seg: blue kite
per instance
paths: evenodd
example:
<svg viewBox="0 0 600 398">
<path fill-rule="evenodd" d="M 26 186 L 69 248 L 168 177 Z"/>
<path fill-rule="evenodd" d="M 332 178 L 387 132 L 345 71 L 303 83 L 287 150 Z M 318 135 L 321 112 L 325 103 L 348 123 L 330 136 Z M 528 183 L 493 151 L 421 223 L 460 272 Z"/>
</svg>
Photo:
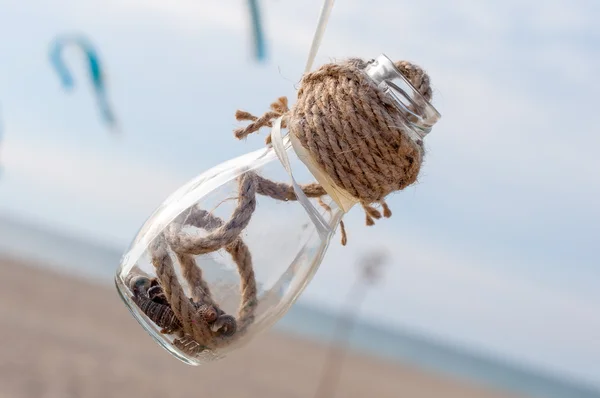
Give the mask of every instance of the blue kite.
<svg viewBox="0 0 600 398">
<path fill-rule="evenodd" d="M 117 129 L 117 122 L 112 108 L 109 103 L 106 91 L 105 76 L 103 68 L 96 50 L 88 39 L 79 35 L 74 35 L 70 36 L 62 36 L 55 39 L 50 49 L 50 61 L 60 78 L 62 85 L 67 91 L 71 91 L 74 86 L 74 80 L 72 74 L 66 65 L 63 58 L 63 52 L 66 47 L 70 45 L 79 48 L 84 54 L 87 60 L 89 75 L 94 89 L 97 102 L 102 118 L 107 125 L 113 129 Z"/>
<path fill-rule="evenodd" d="M 262 28 L 260 13 L 258 5 L 258 0 L 249 0 L 249 5 L 252 28 L 253 32 L 254 44 L 254 52 L 256 57 L 259 61 L 263 61 L 266 57 L 266 49 L 264 36 Z"/>
</svg>

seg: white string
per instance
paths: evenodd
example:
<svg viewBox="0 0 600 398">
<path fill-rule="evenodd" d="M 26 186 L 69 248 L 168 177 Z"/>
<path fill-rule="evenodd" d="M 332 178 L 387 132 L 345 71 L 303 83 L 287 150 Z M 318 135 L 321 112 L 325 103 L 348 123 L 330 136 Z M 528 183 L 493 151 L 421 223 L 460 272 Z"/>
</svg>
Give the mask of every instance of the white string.
<svg viewBox="0 0 600 398">
<path fill-rule="evenodd" d="M 326 240 L 328 236 L 332 231 L 331 228 L 319 211 L 315 208 L 296 181 L 293 175 L 290 164 L 283 141 L 281 126 L 282 117 L 278 117 L 273 124 L 271 131 L 271 141 L 274 151 L 283 165 L 291 179 L 293 188 L 297 199 L 305 209 L 313 222 L 322 240 Z M 325 0 L 321 10 L 320 16 L 310 49 L 306 66 L 305 73 L 310 72 L 315 58 L 321 43 L 329 18 L 335 0 Z"/>
<path fill-rule="evenodd" d="M 313 63 L 319 48 L 321 44 L 322 38 L 325 32 L 334 3 L 334 0 L 325 0 L 322 7 L 319 19 L 313 40 L 311 46 L 308 57 L 307 62 L 304 73 L 308 73 L 312 68 Z"/>
<path fill-rule="evenodd" d="M 271 135 L 272 140 L 271 143 L 276 154 L 286 170 L 291 179 L 293 188 L 298 202 L 304 207 L 315 226 L 322 240 L 326 240 L 331 231 L 329 224 L 312 204 L 301 188 L 297 183 L 293 175 L 290 164 L 283 141 L 281 130 L 281 125 L 282 117 L 278 117 L 275 121 L 272 128 Z"/>
</svg>

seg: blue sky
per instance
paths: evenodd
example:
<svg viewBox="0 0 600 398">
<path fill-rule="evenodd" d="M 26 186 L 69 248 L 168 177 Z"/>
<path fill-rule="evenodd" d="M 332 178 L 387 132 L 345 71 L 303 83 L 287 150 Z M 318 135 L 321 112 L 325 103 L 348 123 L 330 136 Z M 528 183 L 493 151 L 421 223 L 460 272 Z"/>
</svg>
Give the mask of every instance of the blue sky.
<svg viewBox="0 0 600 398">
<path fill-rule="evenodd" d="M 383 52 L 393 59 L 408 59 L 425 67 L 432 79 L 435 105 L 443 117 L 426 140 L 428 153 L 419 184 L 389 198 L 394 217 L 368 229 L 358 208 L 348 215 L 349 246 L 341 248 L 335 238 L 322 267 L 300 300 L 337 307 L 355 275 L 346 271 L 356 255 L 375 245 L 383 245 L 395 255 L 379 291 L 371 293 L 362 313 L 366 319 L 383 317 L 388 325 L 406 327 L 600 385 L 600 267 L 596 250 L 600 234 L 600 157 L 600 125 L 595 107 L 600 95 L 600 28 L 597 23 L 600 7 L 598 0 L 552 1 L 454 1 L 428 0 L 408 3 L 389 0 L 337 1 L 315 65 L 349 56 L 372 58 Z M 4 130 L 0 150 L 0 211 L 125 248 L 149 214 L 175 189 L 210 166 L 262 146 L 264 135 L 237 142 L 231 132 L 238 124 L 232 116 L 238 107 L 261 114 L 278 95 L 294 98 L 295 86 L 302 72 L 322 2 L 261 1 L 269 55 L 268 64 L 254 63 L 245 1 L 71 0 L 40 1 L 0 0 L 0 106 Z M 48 61 L 48 48 L 55 35 L 74 31 L 86 32 L 97 45 L 107 71 L 110 96 L 123 129 L 122 137 L 111 136 L 101 123 L 78 52 L 68 53 L 78 87 L 66 95 Z"/>
</svg>

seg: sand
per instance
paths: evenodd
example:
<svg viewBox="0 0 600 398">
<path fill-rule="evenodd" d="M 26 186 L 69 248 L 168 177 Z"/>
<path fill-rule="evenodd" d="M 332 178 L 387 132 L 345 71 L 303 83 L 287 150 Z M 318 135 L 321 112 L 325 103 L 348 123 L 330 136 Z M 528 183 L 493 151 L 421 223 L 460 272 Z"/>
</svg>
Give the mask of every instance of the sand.
<svg viewBox="0 0 600 398">
<path fill-rule="evenodd" d="M 81 279 L 71 278 L 44 269 L 5 259 L 0 261 L 0 398 L 140 397 L 281 398 L 293 397 L 314 398 L 327 353 L 327 346 L 276 332 L 268 332 L 234 355 L 208 366 L 194 367 L 181 363 L 156 344 L 130 315 L 113 288 L 92 284 Z M 335 397 L 344 398 L 362 397 L 453 398 L 500 398 L 508 395 L 393 363 L 362 355 L 351 353 L 346 356 L 340 381 Z"/>
</svg>

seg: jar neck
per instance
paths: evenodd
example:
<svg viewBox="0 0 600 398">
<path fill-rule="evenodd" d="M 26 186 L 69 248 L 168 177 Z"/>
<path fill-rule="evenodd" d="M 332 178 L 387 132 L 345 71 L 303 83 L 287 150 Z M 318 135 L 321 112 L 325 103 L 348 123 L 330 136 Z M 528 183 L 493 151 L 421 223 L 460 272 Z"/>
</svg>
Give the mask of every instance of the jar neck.
<svg viewBox="0 0 600 398">
<path fill-rule="evenodd" d="M 375 59 L 368 62 L 363 71 L 367 74 L 377 87 L 390 97 L 402 115 L 411 131 L 408 132 L 412 139 L 416 142 L 423 139 L 431 130 L 434 124 L 438 121 L 441 116 L 438 111 L 434 108 L 412 84 L 400 71 L 390 59 L 382 54 Z"/>
</svg>

